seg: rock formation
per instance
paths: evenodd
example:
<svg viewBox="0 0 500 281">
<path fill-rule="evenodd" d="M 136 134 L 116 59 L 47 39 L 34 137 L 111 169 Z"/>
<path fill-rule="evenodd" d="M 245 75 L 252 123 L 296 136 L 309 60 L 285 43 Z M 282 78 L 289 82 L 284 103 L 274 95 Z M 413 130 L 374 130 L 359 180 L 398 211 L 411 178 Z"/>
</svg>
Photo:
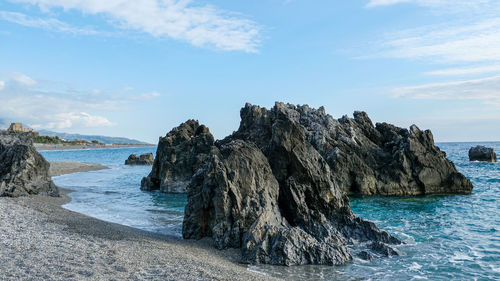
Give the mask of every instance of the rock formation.
<svg viewBox="0 0 500 281">
<path fill-rule="evenodd" d="M 35 194 L 39 194 L 53 196 L 58 196 L 58 189 L 52 181 L 49 175 L 49 164 L 36 150 L 33 145 L 33 135 L 30 133 L 11 133 L 9 134 L 0 134 L 0 196 L 10 196 L 14 197 Z"/>
<path fill-rule="evenodd" d="M 342 264 L 352 259 L 352 251 L 362 255 L 369 249 L 375 249 L 374 254 L 398 253 L 387 244 L 399 244 L 399 240 L 380 230 L 374 224 L 356 217 L 350 208 L 348 198 L 340 186 L 335 183 L 330 167 L 318 150 L 309 142 L 307 128 L 301 123 L 295 107 L 277 102 L 273 110 L 247 105 L 241 112 L 242 120 L 239 130 L 229 137 L 217 143 L 211 150 L 205 166 L 194 175 L 188 189 L 188 199 L 183 226 L 183 235 L 186 240 L 212 236 L 216 248 L 236 247 L 242 249 L 243 262 L 287 265 L 310 264 Z M 359 252 L 359 244 L 365 244 L 365 249 Z M 377 247 L 367 247 L 375 242 Z"/>
<path fill-rule="evenodd" d="M 353 120 L 345 116 L 337 120 L 325 113 L 324 108 L 314 109 L 304 106 L 276 103 L 272 110 L 248 104 L 240 111 L 241 121 L 239 129 L 231 135 L 215 143 L 207 128 L 192 120 L 182 124 L 161 138 L 152 172 L 141 184 L 144 189 L 160 189 L 170 192 L 172 184 L 189 182 L 182 237 L 189 239 L 212 238 L 216 247 L 220 249 L 231 247 L 242 249 L 243 262 L 287 265 L 308 264 L 342 264 L 356 256 L 370 261 L 375 256 L 390 256 L 399 254 L 391 245 L 401 243 L 398 239 L 379 229 L 372 223 L 356 217 L 350 208 L 347 194 L 375 195 L 410 195 L 456 193 L 471 193 L 472 185 L 434 144 L 432 132 L 420 130 L 414 125 L 408 130 L 384 123 L 374 125 L 365 112 L 355 112 Z"/>
<path fill-rule="evenodd" d="M 221 141 L 222 143 L 235 139 L 243 139 L 253 142 L 266 154 L 270 153 L 269 148 L 269 142 L 272 132 L 279 114 L 284 114 L 299 125 L 305 131 L 305 138 L 329 165 L 333 180 L 341 189 L 350 194 L 371 195 L 411 195 L 456 193 L 461 194 L 467 194 L 472 192 L 472 183 L 457 171 L 453 163 L 446 159 L 446 154 L 434 145 L 433 136 L 429 130 L 423 131 L 414 125 L 408 130 L 385 123 L 377 123 L 375 127 L 365 112 L 354 112 L 354 119 L 344 116 L 337 120 L 325 113 L 324 108 L 314 109 L 307 106 L 296 106 L 277 103 L 272 110 L 248 104 L 241 110 L 241 124 L 237 132 Z"/>
<path fill-rule="evenodd" d="M 146 153 L 148 154 L 143 154 L 138 157 L 134 154 L 131 154 L 125 162 L 125 165 L 153 165 L 154 161 L 154 157 L 152 153 Z"/>
<path fill-rule="evenodd" d="M 146 190 L 155 190 L 159 189 L 163 192 L 186 192 L 186 188 L 195 172 L 204 164 L 214 143 L 214 138 L 207 127 L 194 120 L 189 120 L 175 128 L 164 137 L 160 138 L 152 170 L 148 177 L 143 178 L 141 185 L 141 189 Z"/>
<path fill-rule="evenodd" d="M 478 145 L 478 146 L 470 148 L 469 152 L 468 153 L 469 157 L 469 161 L 476 161 L 493 162 L 497 162 L 498 160 L 493 148 L 489 148 L 484 146 Z"/>
</svg>

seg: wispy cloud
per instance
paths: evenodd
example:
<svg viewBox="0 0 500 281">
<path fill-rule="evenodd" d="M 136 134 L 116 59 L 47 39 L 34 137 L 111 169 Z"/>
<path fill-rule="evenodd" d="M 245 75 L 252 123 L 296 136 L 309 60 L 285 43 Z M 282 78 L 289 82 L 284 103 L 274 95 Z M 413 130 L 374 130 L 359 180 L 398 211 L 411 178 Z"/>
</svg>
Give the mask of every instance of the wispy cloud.
<svg viewBox="0 0 500 281">
<path fill-rule="evenodd" d="M 37 84 L 37 82 L 33 79 L 26 75 L 21 73 L 12 73 L 10 76 L 11 80 L 19 84 L 26 86 L 33 86 Z"/>
<path fill-rule="evenodd" d="M 499 63 L 494 65 L 477 66 L 465 67 L 460 67 L 444 69 L 426 72 L 425 74 L 427 75 L 440 76 L 454 76 L 469 75 L 489 73 L 496 72 L 500 72 L 500 67 Z"/>
<path fill-rule="evenodd" d="M 494 18 L 486 19 L 470 23 L 443 24 L 427 26 L 410 30 L 406 30 L 391 34 L 382 45 L 383 49 L 378 55 L 387 57 L 411 59 L 424 59 L 432 61 L 444 63 L 471 62 L 483 62 L 500 61 L 500 38 L 499 34 L 500 26 L 500 18 Z"/>
<path fill-rule="evenodd" d="M 497 0 L 370 0 L 366 5 L 367 8 L 370 8 L 383 6 L 387 6 L 399 4 L 409 3 L 427 7 L 446 7 L 452 9 L 449 11 L 458 10 L 468 9 L 475 8 L 479 8 Z"/>
<path fill-rule="evenodd" d="M 161 96 L 161 94 L 157 92 L 153 92 L 149 93 L 145 93 L 141 95 L 140 96 L 141 99 L 149 99 L 156 98 Z"/>
<path fill-rule="evenodd" d="M 45 29 L 47 30 L 61 32 L 75 34 L 94 35 L 99 33 L 93 29 L 89 27 L 81 28 L 72 26 L 66 23 L 54 18 L 41 18 L 31 17 L 21 13 L 15 12 L 4 11 L 0 11 L 0 20 L 3 20 L 29 27 Z"/>
<path fill-rule="evenodd" d="M 453 99 L 474 100 L 478 100 L 490 105 L 500 104 L 500 76 L 494 76 L 485 78 L 459 81 L 436 83 L 432 83 L 415 86 L 403 87 L 395 88 L 392 92 L 395 97 L 404 98 L 429 99 Z"/>
<path fill-rule="evenodd" d="M 73 129 L 93 127 L 105 127 L 115 125 L 108 118 L 96 112 L 109 112 L 121 110 L 126 110 L 127 106 L 150 99 L 160 96 L 155 92 L 146 96 L 141 94 L 123 93 L 112 93 L 95 90 L 77 90 L 59 85 L 52 85 L 46 82 L 38 82 L 23 73 L 13 73 L 1 78 L 7 78 L 3 82 L 3 88 L 0 92 L 0 99 L 2 103 L 0 110 L 0 119 L 14 121 L 21 121 L 36 129 Z"/>
<path fill-rule="evenodd" d="M 398 4 L 403 3 L 414 2 L 416 1 L 408 0 L 370 0 L 366 5 L 366 7 L 370 7 L 384 6 Z"/>
<path fill-rule="evenodd" d="M 63 11 L 74 10 L 90 15 L 102 15 L 106 17 L 116 26 L 122 29 L 130 29 L 146 33 L 159 38 L 164 37 L 184 41 L 196 46 L 205 47 L 213 47 L 220 50 L 253 52 L 257 52 L 260 42 L 260 28 L 258 24 L 251 20 L 245 18 L 238 14 L 219 9 L 211 5 L 205 4 L 197 4 L 191 0 L 144 0 L 140 1 L 118 0 L 108 0 L 104 1 L 96 0 L 10 0 L 11 2 L 26 3 L 39 6 L 42 11 L 50 11 L 61 7 Z M 65 24 L 52 18 L 49 23 L 34 21 L 33 25 L 47 25 L 59 30 L 65 29 Z M 24 20 L 19 14 L 10 19 L 25 25 L 31 24 L 31 20 Z"/>
<path fill-rule="evenodd" d="M 107 127 L 115 125 L 104 117 L 91 115 L 85 112 L 67 112 L 69 113 L 64 113 L 54 114 L 51 118 L 55 121 L 42 124 L 30 124 L 30 127 L 36 129 L 67 129 L 75 127 Z"/>
<path fill-rule="evenodd" d="M 435 82 L 396 88 L 392 89 L 392 96 L 400 98 L 431 99 L 475 100 L 483 104 L 496 106 L 500 104 L 500 40 L 499 32 L 500 28 L 500 0 L 479 0 L 475 1 L 463 0 L 370 0 L 365 7 L 370 8 L 407 3 L 423 7 L 434 15 L 436 23 L 389 33 L 376 45 L 380 46 L 367 57 L 378 57 L 402 59 L 409 63 L 416 61 L 421 64 L 426 63 L 430 66 L 441 65 L 441 69 L 427 71 L 422 74 L 429 76 L 443 76 L 460 76 L 462 80 Z M 445 17 L 441 14 L 450 14 Z"/>
</svg>

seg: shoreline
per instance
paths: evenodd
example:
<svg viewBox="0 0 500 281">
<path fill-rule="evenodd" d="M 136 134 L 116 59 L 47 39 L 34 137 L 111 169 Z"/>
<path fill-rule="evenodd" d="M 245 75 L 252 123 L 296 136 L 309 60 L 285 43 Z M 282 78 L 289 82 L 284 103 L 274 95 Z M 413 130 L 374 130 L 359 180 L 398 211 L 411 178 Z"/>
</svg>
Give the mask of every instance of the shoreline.
<svg viewBox="0 0 500 281">
<path fill-rule="evenodd" d="M 72 201 L 68 194 L 75 191 L 59 187 L 60 197 L 33 195 L 22 197 L 0 197 L 0 263 L 2 267 L 0 274 L 0 280 L 17 280 L 21 279 L 40 280 L 223 280 L 280 280 L 248 269 L 247 265 L 239 263 L 241 256 L 239 249 L 216 250 L 211 239 L 193 240 L 185 240 L 105 221 L 66 209 L 62 206 Z M 98 164 L 75 162 L 50 162 L 52 167 L 51 176 L 109 168 Z"/>
<path fill-rule="evenodd" d="M 49 173 L 51 177 L 61 176 L 62 175 L 80 172 L 85 172 L 96 171 L 106 169 L 111 169 L 108 167 L 100 164 L 83 162 L 71 161 L 50 161 Z"/>
<path fill-rule="evenodd" d="M 69 150 L 79 150 L 102 149 L 106 149 L 129 148 L 152 147 L 154 147 L 157 145 L 149 144 L 124 144 L 102 145 L 73 145 L 51 144 L 47 144 L 33 143 L 37 151 L 46 151 Z"/>
<path fill-rule="evenodd" d="M 248 270 L 246 265 L 238 263 L 241 253 L 236 249 L 218 250 L 214 248 L 210 239 L 195 240 L 183 240 L 114 223 L 107 222 L 65 209 L 61 206 L 72 200 L 68 195 L 72 190 L 60 188 L 61 197 L 49 197 L 38 195 L 14 198 L 6 197 L 0 198 L 0 234 L 4 248 L 0 246 L 0 261 L 3 265 L 3 269 L 0 273 L 0 279 L 23 279 L 28 278 L 58 280 L 78 279 L 95 280 L 109 279 L 126 280 L 130 279 L 167 280 L 280 280 Z"/>
</svg>

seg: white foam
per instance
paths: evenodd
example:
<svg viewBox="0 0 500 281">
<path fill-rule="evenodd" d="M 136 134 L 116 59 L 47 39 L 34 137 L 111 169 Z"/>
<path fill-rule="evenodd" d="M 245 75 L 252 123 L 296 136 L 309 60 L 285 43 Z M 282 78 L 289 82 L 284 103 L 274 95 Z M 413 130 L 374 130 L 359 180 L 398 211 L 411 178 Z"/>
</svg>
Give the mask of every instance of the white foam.
<svg viewBox="0 0 500 281">
<path fill-rule="evenodd" d="M 454 254 L 449 260 L 450 262 L 454 262 L 454 263 L 458 262 L 469 261 L 473 261 L 474 259 L 474 258 L 470 256 L 460 252 L 454 252 Z"/>
<path fill-rule="evenodd" d="M 422 266 L 416 262 L 414 262 L 409 266 L 409 270 L 416 271 L 417 271 L 422 268 Z"/>
</svg>

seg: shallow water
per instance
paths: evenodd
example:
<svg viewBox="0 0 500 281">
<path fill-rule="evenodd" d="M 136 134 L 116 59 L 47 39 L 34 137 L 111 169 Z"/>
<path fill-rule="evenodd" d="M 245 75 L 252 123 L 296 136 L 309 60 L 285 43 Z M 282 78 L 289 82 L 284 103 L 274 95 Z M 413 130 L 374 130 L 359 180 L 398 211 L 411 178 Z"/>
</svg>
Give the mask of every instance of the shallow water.
<svg viewBox="0 0 500 281">
<path fill-rule="evenodd" d="M 77 161 L 104 164 L 111 169 L 65 175 L 54 178 L 54 182 L 59 186 L 76 190 L 68 195 L 73 199 L 62 207 L 107 221 L 108 221 L 181 238 L 181 230 L 184 213 L 184 207 L 187 202 L 185 194 L 165 194 L 157 191 L 153 192 L 141 191 L 140 186 L 141 179 L 151 171 L 151 166 L 133 166 L 123 165 L 125 161 L 131 153 L 142 154 L 156 151 L 156 147 L 142 147 L 138 148 L 101 149 L 89 150 L 42 151 L 43 156 L 49 161 Z"/>
<path fill-rule="evenodd" d="M 372 262 L 356 260 L 344 266 L 335 267 L 327 266 L 301 266 L 297 267 L 251 266 L 250 270 L 256 271 L 293 280 L 479 280 L 500 280 L 500 163 L 469 162 L 467 155 L 468 149 L 477 143 L 441 143 L 437 145 L 448 154 L 448 158 L 455 163 L 459 171 L 472 180 L 474 187 L 473 195 L 402 197 L 375 197 L 351 198 L 351 205 L 355 213 L 359 216 L 377 223 L 379 227 L 390 232 L 405 242 L 399 249 L 404 254 L 399 257 L 377 259 Z M 86 150 L 80 151 L 47 151 L 41 153 L 50 161 L 81 161 L 99 163 L 110 166 L 110 170 L 64 175 L 54 179 L 57 184 L 77 191 L 70 194 L 72 201 L 63 207 L 105 220 L 165 234 L 180 237 L 184 206 L 186 202 L 185 195 L 162 194 L 157 192 L 147 192 L 139 190 L 141 178 L 149 173 L 151 167 L 131 166 L 122 165 L 126 158 L 132 153 L 154 152 L 155 148 L 125 148 L 121 149 Z M 500 153 L 500 143 L 482 143 Z"/>
</svg>

